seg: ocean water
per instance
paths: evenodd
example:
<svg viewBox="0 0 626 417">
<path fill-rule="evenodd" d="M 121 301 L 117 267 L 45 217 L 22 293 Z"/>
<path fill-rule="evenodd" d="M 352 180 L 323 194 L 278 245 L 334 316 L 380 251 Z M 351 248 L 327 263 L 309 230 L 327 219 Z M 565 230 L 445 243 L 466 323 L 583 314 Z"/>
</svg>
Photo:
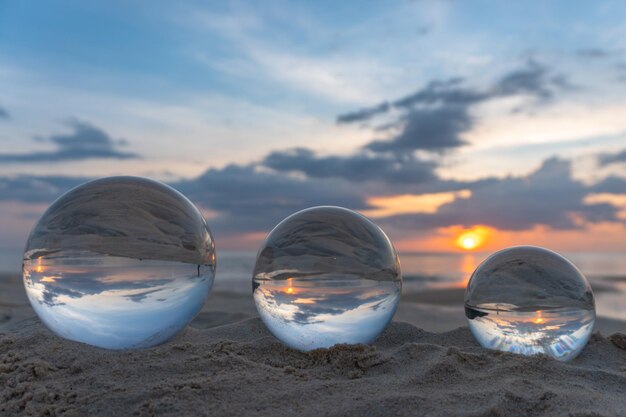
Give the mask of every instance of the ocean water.
<svg viewBox="0 0 626 417">
<path fill-rule="evenodd" d="M 403 293 L 419 292 L 430 289 L 465 288 L 470 276 L 477 267 L 490 253 L 434 253 L 399 253 L 403 276 Z M 596 312 L 598 316 L 626 320 L 626 252 L 624 253 L 561 253 L 571 261 L 585 274 L 593 289 L 596 302 Z M 252 271 L 255 263 L 256 251 L 220 251 L 218 245 L 217 260 L 217 270 L 213 291 L 231 291 L 246 294 L 252 294 Z M 0 272 L 19 272 L 21 268 L 22 249 L 0 249 Z"/>
</svg>

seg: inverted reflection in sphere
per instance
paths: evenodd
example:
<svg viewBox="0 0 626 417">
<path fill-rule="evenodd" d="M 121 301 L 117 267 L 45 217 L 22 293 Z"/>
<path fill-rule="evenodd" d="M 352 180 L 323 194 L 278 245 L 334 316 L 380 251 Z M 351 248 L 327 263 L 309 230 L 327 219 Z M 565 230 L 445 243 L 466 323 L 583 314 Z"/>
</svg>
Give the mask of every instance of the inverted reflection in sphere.
<svg viewBox="0 0 626 417">
<path fill-rule="evenodd" d="M 499 251 L 488 258 L 474 272 L 468 284 L 465 296 L 465 311 L 471 331 L 483 347 L 527 355 L 543 353 L 562 361 L 571 360 L 580 353 L 589 339 L 595 322 L 595 305 L 591 288 L 582 273 L 568 260 L 553 252 L 539 247 L 521 246 Z"/>
<path fill-rule="evenodd" d="M 259 314 L 268 328 L 277 338 L 290 347 L 301 350 L 309 350 L 332 346 L 339 343 L 368 343 L 374 340 L 392 319 L 399 301 L 402 281 L 399 263 L 395 250 L 387 237 L 381 229 L 362 215 L 347 209 L 336 207 L 315 207 L 295 213 L 284 220 L 271 231 L 258 253 L 253 275 L 253 295 Z"/>
<path fill-rule="evenodd" d="M 169 186 L 147 179 L 135 177 L 110 177 L 89 182 L 71 190 L 54 202 L 35 226 L 26 244 L 23 267 L 23 278 L 28 298 L 41 320 L 58 335 L 73 340 L 111 349 L 123 349 L 153 346 L 171 338 L 190 322 L 201 309 L 213 282 L 215 270 L 215 248 L 211 233 L 199 211 L 187 198 Z"/>
</svg>

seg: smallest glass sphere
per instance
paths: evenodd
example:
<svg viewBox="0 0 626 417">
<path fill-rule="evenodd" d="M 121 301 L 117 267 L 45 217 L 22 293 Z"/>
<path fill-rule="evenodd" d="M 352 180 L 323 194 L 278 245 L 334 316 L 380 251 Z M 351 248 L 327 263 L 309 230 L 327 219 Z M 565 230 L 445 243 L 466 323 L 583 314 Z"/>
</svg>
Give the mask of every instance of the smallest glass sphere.
<svg viewBox="0 0 626 417">
<path fill-rule="evenodd" d="M 565 258 L 549 250 L 537 247 L 523 246 L 509 248 L 493 254 L 478 267 L 470 279 L 465 296 L 465 311 L 470 330 L 481 345 L 486 348 L 527 355 L 545 354 L 561 361 L 571 360 L 579 354 L 589 340 L 595 321 L 595 305 L 591 287 L 580 271 Z"/>
</svg>

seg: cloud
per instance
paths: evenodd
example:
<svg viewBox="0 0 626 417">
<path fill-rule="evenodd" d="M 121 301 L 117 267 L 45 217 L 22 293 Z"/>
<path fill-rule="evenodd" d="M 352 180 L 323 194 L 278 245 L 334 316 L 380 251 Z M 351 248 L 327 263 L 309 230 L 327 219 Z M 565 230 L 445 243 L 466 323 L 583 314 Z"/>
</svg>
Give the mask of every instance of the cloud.
<svg viewBox="0 0 626 417">
<path fill-rule="evenodd" d="M 386 113 L 394 109 L 404 110 L 412 108 L 416 106 L 444 106 L 448 105 L 453 106 L 465 106 L 479 102 L 486 99 L 487 95 L 483 93 L 462 87 L 463 79 L 459 78 L 452 78 L 447 80 L 434 80 L 430 82 L 423 88 L 411 94 L 390 103 L 384 102 L 373 107 L 361 109 L 357 111 L 338 116 L 337 123 L 341 124 L 345 123 L 362 122 L 368 121 L 378 115 Z"/>
<path fill-rule="evenodd" d="M 368 108 L 361 109 L 354 112 L 344 114 L 337 117 L 337 123 L 341 124 L 348 123 L 358 122 L 367 120 L 379 114 L 385 113 L 389 111 L 392 106 L 387 102 L 383 102 L 378 105 Z"/>
<path fill-rule="evenodd" d="M 543 101 L 551 99 L 555 90 L 569 88 L 566 78 L 558 75 L 552 75 L 548 68 L 530 59 L 525 65 L 506 74 L 496 81 L 487 89 L 481 90 L 465 87 L 461 78 L 431 81 L 423 88 L 414 93 L 392 102 L 383 102 L 375 106 L 338 116 L 337 123 L 342 124 L 368 121 L 393 110 L 401 113 L 396 119 L 385 125 L 385 130 L 394 132 L 390 138 L 372 141 L 365 146 L 365 150 L 349 156 L 335 156 L 319 157 L 309 150 L 301 148 L 280 152 L 273 152 L 260 163 L 277 171 L 290 172 L 300 172 L 313 178 L 343 178 L 353 182 L 376 181 L 391 183 L 420 183 L 436 180 L 437 162 L 421 160 L 414 156 L 414 151 L 419 150 L 438 153 L 463 146 L 467 142 L 461 137 L 474 126 L 475 121 L 470 112 L 472 106 L 495 98 L 517 95 L 528 95 Z"/>
<path fill-rule="evenodd" d="M 490 95 L 493 97 L 501 97 L 525 94 L 546 100 L 552 98 L 555 89 L 568 88 L 569 84 L 564 76 L 556 75 L 550 75 L 550 71 L 547 67 L 530 59 L 525 67 L 512 71 L 501 78 L 493 87 Z"/>
<path fill-rule="evenodd" d="M 487 99 L 490 97 L 485 93 L 462 87 L 463 82 L 463 78 L 453 78 L 446 80 L 434 80 L 428 83 L 426 87 L 414 93 L 397 100 L 393 103 L 393 107 L 408 109 L 418 106 L 436 105 L 467 106 Z"/>
<path fill-rule="evenodd" d="M 237 52 L 237 59 L 220 57 L 213 53 L 198 49 L 194 54 L 195 59 L 208 66 L 230 75 L 252 79 L 259 86 L 261 81 L 278 82 L 282 89 L 290 89 L 337 102 L 358 103 L 380 95 L 379 80 L 396 75 L 396 69 L 378 61 L 353 55 L 349 56 L 334 54 L 327 56 L 307 53 L 302 48 L 302 42 L 294 42 L 292 37 L 274 31 L 278 27 L 285 28 L 291 26 L 296 33 L 316 26 L 306 19 L 276 19 L 271 12 L 255 10 L 246 11 L 240 8 L 233 13 L 215 13 L 204 10 L 195 12 L 192 16 L 186 16 L 181 22 L 187 27 L 194 23 L 200 28 L 208 31 L 222 40 L 229 50 Z M 321 31 L 316 34 L 323 38 L 329 34 L 325 31 Z M 279 45 L 274 42 L 279 34 L 282 41 Z"/>
<path fill-rule="evenodd" d="M 383 114 L 391 114 L 392 110 L 399 113 L 395 120 L 385 126 L 394 132 L 390 138 L 374 141 L 365 146 L 373 152 L 389 152 L 404 153 L 408 151 L 421 150 L 436 152 L 460 147 L 466 144 L 461 135 L 473 127 L 475 122 L 470 112 L 473 106 L 493 99 L 521 95 L 530 96 L 541 101 L 551 100 L 556 92 L 574 88 L 565 76 L 553 73 L 549 68 L 530 59 L 525 65 L 504 75 L 484 90 L 465 87 L 461 78 L 454 78 L 446 80 L 434 80 L 418 91 L 390 103 L 384 102 L 372 107 L 337 116 L 337 123 L 342 124 L 370 121 Z"/>
<path fill-rule="evenodd" d="M 382 226 L 405 231 L 436 228 L 457 225 L 471 226 L 481 224 L 503 230 L 526 230 L 540 224 L 555 229 L 582 229 L 589 223 L 619 221 L 616 207 L 608 203 L 586 204 L 585 197 L 592 193 L 626 193 L 626 179 L 611 177 L 595 185 L 587 185 L 572 178 L 570 161 L 552 157 L 544 161 L 539 168 L 527 175 L 501 178 L 486 178 L 470 182 L 449 181 L 436 179 L 419 184 L 358 183 L 344 179 L 317 178 L 313 177 L 305 178 L 265 171 L 259 166 L 230 165 L 221 169 L 210 169 L 199 177 L 170 184 L 186 195 L 195 203 L 213 213 L 208 223 L 217 235 L 225 235 L 266 232 L 290 214 L 308 207 L 322 205 L 336 205 L 358 210 L 373 209 L 368 203 L 368 197 L 396 192 L 414 194 L 464 189 L 471 191 L 471 196 L 443 204 L 435 213 L 416 213 L 399 215 L 376 219 Z M 20 177 L 15 179 L 0 178 L 0 199 L 33 202 L 51 201 L 67 189 L 86 179 L 80 178 L 62 178 Z"/>
<path fill-rule="evenodd" d="M 582 58 L 587 59 L 600 59 L 609 57 L 612 55 L 609 51 L 599 48 L 581 48 L 576 51 L 576 55 Z"/>
<path fill-rule="evenodd" d="M 461 146 L 466 143 L 461 137 L 462 133 L 467 131 L 473 126 L 473 121 L 465 106 L 451 106 L 440 107 L 442 108 L 413 110 L 401 119 L 402 127 L 399 133 L 391 140 L 377 140 L 368 144 L 366 148 L 375 152 L 393 152 L 397 153 L 411 151 L 418 149 L 430 151 L 437 151 Z"/>
<path fill-rule="evenodd" d="M 191 200 L 203 207 L 218 212 L 217 216 L 210 221 L 211 227 L 219 232 L 249 232 L 268 231 L 285 217 L 304 208 L 321 205 L 335 205 L 363 210 L 366 206 L 364 193 L 348 181 L 312 178 L 297 178 L 281 173 L 276 174 L 262 171 L 254 166 L 229 165 L 222 169 L 210 169 L 199 177 L 172 184 L 175 188 L 186 194 Z"/>
<path fill-rule="evenodd" d="M 126 298 L 136 302 L 141 302 L 145 300 L 149 294 L 164 290 L 166 286 L 174 281 L 173 279 L 147 279 L 132 281 L 123 281 L 111 280 L 111 272 L 90 270 L 86 272 L 63 271 L 62 278 L 51 282 L 42 281 L 45 275 L 32 272 L 27 276 L 26 285 L 31 287 L 36 284 L 42 286 L 42 295 L 39 301 L 49 306 L 64 305 L 65 303 L 58 301 L 59 297 L 63 296 L 76 299 L 91 295 L 96 295 L 108 292 L 127 293 Z M 130 290 L 147 289 L 146 291 L 139 293 L 135 293 Z"/>
<path fill-rule="evenodd" d="M 89 180 L 85 177 L 44 176 L 33 176 L 23 175 L 21 176 L 0 178 L 0 201 L 17 201 L 29 203 L 45 203 L 50 202 L 59 197 L 62 193 Z"/>
<path fill-rule="evenodd" d="M 1 107 L 0 108 L 0 120 L 8 120 L 10 119 L 10 115 L 8 111 L 5 108 Z"/>
<path fill-rule="evenodd" d="M 401 158 L 397 157 L 388 157 L 377 155 L 370 155 L 363 153 L 347 156 L 336 156 L 320 157 L 310 150 L 302 148 L 296 148 L 288 151 L 271 153 L 260 163 L 277 171 L 288 172 L 301 172 L 312 178 L 342 178 L 354 182 L 373 181 L 409 183 L 418 183 L 436 179 L 435 170 L 437 163 L 430 161 L 422 161 L 412 157 Z"/>
<path fill-rule="evenodd" d="M 619 177 L 615 176 L 610 176 L 596 184 L 590 187 L 590 191 L 597 193 L 622 194 L 626 194 L 626 178 Z"/>
<path fill-rule="evenodd" d="M 255 294 L 264 304 L 272 307 L 285 309 L 285 306 L 289 306 L 289 314 L 282 315 L 281 320 L 287 323 L 298 325 L 306 325 L 316 323 L 322 323 L 327 315 L 339 316 L 358 309 L 362 315 L 370 314 L 391 301 L 394 294 L 393 290 L 364 292 L 347 293 L 343 290 L 335 294 L 336 289 L 330 286 L 322 290 L 318 288 L 308 289 L 304 287 L 297 287 L 298 298 L 317 301 L 316 302 L 303 304 L 295 302 L 293 295 L 284 292 L 267 289 L 262 286 L 254 288 Z"/>
<path fill-rule="evenodd" d="M 537 225 L 545 225 L 555 229 L 582 229 L 586 223 L 609 221 L 618 221 L 615 206 L 606 203 L 592 204 L 584 204 L 584 197 L 594 189 L 572 178 L 570 161 L 555 158 L 551 158 L 544 161 L 537 170 L 524 177 L 509 177 L 468 187 L 472 192 L 471 198 L 459 199 L 440 207 L 437 213 L 396 216 L 382 221 L 395 227 L 428 229 L 453 225 L 470 226 L 480 224 L 504 230 L 522 230 L 529 229 Z"/>
<path fill-rule="evenodd" d="M 626 163 L 626 149 L 616 153 L 609 153 L 599 154 L 598 161 L 600 165 L 604 166 L 617 163 Z"/>
<path fill-rule="evenodd" d="M 210 225 L 217 233 L 230 234 L 266 232 L 287 216 L 304 208 L 320 205 L 336 205 L 358 210 L 376 209 L 369 202 L 372 196 L 417 195 L 470 189 L 472 195 L 443 204 L 433 213 L 415 212 L 378 219 L 381 223 L 406 230 L 429 229 L 454 225 L 485 225 L 507 230 L 521 230 L 544 224 L 557 229 L 583 228 L 587 222 L 616 221 L 616 208 L 608 203 L 584 204 L 585 196 L 601 189 L 619 189 L 624 182 L 614 178 L 611 183 L 589 186 L 572 179 L 570 161 L 554 158 L 546 160 L 537 170 L 525 176 L 458 181 L 442 179 L 435 173 L 445 152 L 466 145 L 463 134 L 474 127 L 473 107 L 490 100 L 517 95 L 530 96 L 536 103 L 552 100 L 557 92 L 572 88 L 565 78 L 534 61 L 507 73 L 484 88 L 468 87 L 461 78 L 432 81 L 421 89 L 394 101 L 385 101 L 375 106 L 338 116 L 337 123 L 369 123 L 385 116 L 391 137 L 372 141 L 349 155 L 320 155 L 309 149 L 299 148 L 273 152 L 255 163 L 210 169 L 198 177 L 179 181 L 171 184 L 211 214 Z M 85 123 L 76 121 L 71 124 L 75 131 L 70 134 L 53 136 L 46 140 L 58 146 L 59 151 L 21 156 L 28 161 L 79 159 L 99 156 L 129 158 L 137 156 L 116 151 L 120 143 L 101 130 Z M 85 180 L 81 178 L 20 176 L 12 178 L 0 178 L 0 199 L 33 202 L 49 201 L 67 189 Z M 417 154 L 418 150 L 430 152 L 430 159 Z M 7 160 L 8 155 L 0 155 L 0 160 Z"/>
<path fill-rule="evenodd" d="M 35 163 L 79 160 L 99 158 L 100 159 L 129 159 L 138 157 L 136 153 L 123 152 L 116 150 L 117 146 L 122 146 L 128 143 L 124 140 L 114 140 L 105 132 L 101 129 L 90 124 L 76 120 L 73 120 L 67 124 L 73 128 L 73 132 L 69 134 L 53 135 L 46 139 L 38 139 L 38 141 L 49 142 L 55 144 L 58 149 L 54 151 L 42 151 L 18 154 L 0 154 L 0 162 L 15 163 Z"/>
</svg>

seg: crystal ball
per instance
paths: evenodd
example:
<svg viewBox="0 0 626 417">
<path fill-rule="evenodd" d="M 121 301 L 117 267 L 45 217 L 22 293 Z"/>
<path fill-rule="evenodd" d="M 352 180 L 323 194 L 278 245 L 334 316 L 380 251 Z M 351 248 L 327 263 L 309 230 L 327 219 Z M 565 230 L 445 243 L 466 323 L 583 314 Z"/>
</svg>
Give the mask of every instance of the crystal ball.
<svg viewBox="0 0 626 417">
<path fill-rule="evenodd" d="M 595 305 L 592 290 L 585 277 L 571 262 L 554 252 L 543 248 L 528 246 L 510 248 L 497 252 L 480 264 L 471 277 L 465 293 L 465 313 L 471 331 L 482 347 L 526 355 L 545 354 L 561 361 L 571 360 L 580 353 L 588 341 L 595 323 Z"/>
<path fill-rule="evenodd" d="M 173 337 L 193 319 L 202 307 L 213 283 L 216 257 L 213 238 L 200 212 L 186 197 L 167 185 L 148 179 L 136 177 L 108 177 L 83 184 L 67 192 L 50 206 L 33 229 L 26 244 L 23 260 L 23 279 L 28 298 L 36 313 L 46 326 L 61 337 L 109 349 L 127 349 L 148 347 L 159 344 Z"/>
<path fill-rule="evenodd" d="M 341 343 L 351 344 L 372 342 L 392 320 L 400 298 L 402 279 L 398 257 L 392 243 L 381 229 L 367 218 L 353 211 L 338 207 L 314 207 L 296 213 L 286 218 L 270 232 L 258 253 L 253 273 L 253 295 L 259 315 L 271 333 L 289 347 L 303 351 L 329 347 Z"/>
</svg>

